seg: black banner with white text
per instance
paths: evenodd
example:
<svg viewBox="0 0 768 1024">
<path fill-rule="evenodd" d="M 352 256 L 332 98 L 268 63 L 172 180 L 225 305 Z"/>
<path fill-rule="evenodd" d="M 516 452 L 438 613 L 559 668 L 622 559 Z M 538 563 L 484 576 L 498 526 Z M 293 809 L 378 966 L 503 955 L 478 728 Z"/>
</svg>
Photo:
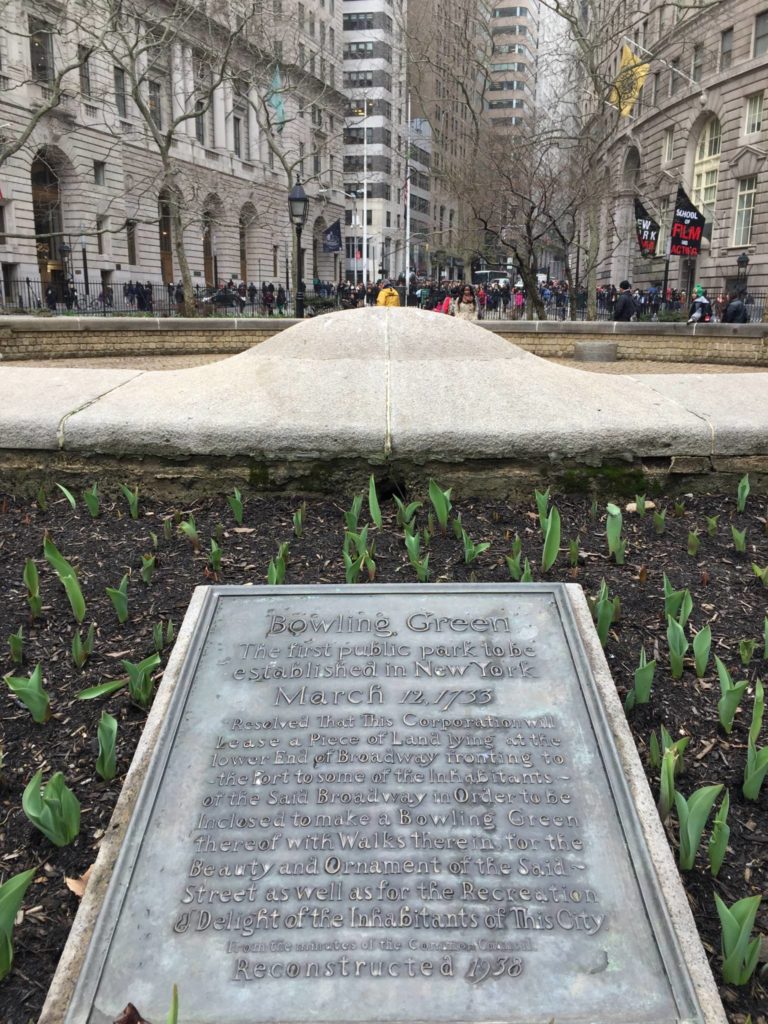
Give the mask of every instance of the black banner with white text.
<svg viewBox="0 0 768 1024">
<path fill-rule="evenodd" d="M 655 257 L 659 233 L 659 224 L 652 218 L 639 199 L 635 198 L 634 204 L 635 210 L 636 227 L 638 242 L 642 257 Z"/>
<path fill-rule="evenodd" d="M 682 186 L 678 186 L 674 215 L 671 228 L 671 235 L 670 256 L 696 257 L 700 254 L 701 243 L 705 222 L 704 216 L 693 204 L 687 195 Z"/>
</svg>

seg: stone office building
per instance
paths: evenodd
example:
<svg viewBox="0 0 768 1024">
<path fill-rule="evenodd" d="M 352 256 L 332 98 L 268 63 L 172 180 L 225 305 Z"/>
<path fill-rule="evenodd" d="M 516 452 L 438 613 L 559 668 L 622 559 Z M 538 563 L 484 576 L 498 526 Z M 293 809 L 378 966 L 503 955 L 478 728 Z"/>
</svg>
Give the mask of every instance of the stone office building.
<svg viewBox="0 0 768 1024">
<path fill-rule="evenodd" d="M 306 278 L 338 279 L 340 255 L 322 252 L 322 230 L 343 215 L 342 179 L 341 0 L 263 0 L 245 21 L 238 0 L 192 18 L 180 0 L 163 8 L 121 5 L 126 18 L 113 35 L 99 0 L 93 1 L 80 25 L 81 4 L 56 15 L 16 0 L 4 7 L 5 27 L 0 30 L 0 115 L 5 144 L 28 132 L 24 145 L 0 164 L 0 253 L 3 304 L 35 306 L 51 282 L 60 294 L 68 278 L 82 291 L 87 278 L 91 297 L 110 288 L 114 294 L 129 281 L 152 282 L 156 295 L 181 276 L 173 245 L 168 174 L 157 153 L 156 134 L 169 133 L 174 185 L 181 199 L 184 245 L 194 283 L 211 287 L 231 279 L 256 282 L 286 280 L 293 247 L 286 197 L 296 172 L 306 179 L 311 202 L 303 239 Z M 126 55 L 126 32 L 139 32 L 136 65 Z M 66 66 L 60 103 L 47 110 L 59 77 Z M 186 112 L 196 115 L 176 123 Z"/>
<path fill-rule="evenodd" d="M 765 100 L 768 83 L 768 0 L 723 0 L 713 8 L 699 13 L 653 5 L 647 18 L 637 17 L 633 37 L 649 60 L 649 72 L 631 117 L 621 118 L 620 130 L 606 155 L 613 181 L 613 197 L 603 222 L 606 242 L 597 283 L 617 282 L 626 277 L 641 289 L 664 279 L 666 246 L 678 182 L 682 183 L 690 199 L 706 215 L 707 225 L 699 258 L 669 258 L 669 286 L 688 291 L 690 283 L 701 282 L 713 298 L 747 278 L 748 288 L 756 293 L 768 289 L 768 206 L 765 202 L 768 186 L 768 111 Z M 638 195 L 661 226 L 656 259 L 641 259 L 634 229 L 633 202 Z"/>
</svg>

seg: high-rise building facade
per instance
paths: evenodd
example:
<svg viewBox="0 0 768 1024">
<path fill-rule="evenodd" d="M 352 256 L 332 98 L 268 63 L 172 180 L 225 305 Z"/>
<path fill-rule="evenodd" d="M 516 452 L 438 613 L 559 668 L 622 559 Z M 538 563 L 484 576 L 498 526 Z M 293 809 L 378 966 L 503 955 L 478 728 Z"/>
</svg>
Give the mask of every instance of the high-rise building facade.
<svg viewBox="0 0 768 1024">
<path fill-rule="evenodd" d="M 487 7 L 490 20 L 489 32 L 491 43 L 486 103 L 488 120 L 495 130 L 513 128 L 534 113 L 536 93 L 537 63 L 540 23 L 539 0 L 528 0 L 515 6 L 504 0 L 496 0 Z"/>
<path fill-rule="evenodd" d="M 346 97 L 346 113 L 344 133 L 343 182 L 346 203 L 345 224 L 345 270 L 347 279 L 361 281 L 399 275 L 404 266 L 404 216 L 402 204 L 404 184 L 405 70 L 406 64 L 405 3 L 401 0 L 343 0 L 343 87 Z"/>
</svg>

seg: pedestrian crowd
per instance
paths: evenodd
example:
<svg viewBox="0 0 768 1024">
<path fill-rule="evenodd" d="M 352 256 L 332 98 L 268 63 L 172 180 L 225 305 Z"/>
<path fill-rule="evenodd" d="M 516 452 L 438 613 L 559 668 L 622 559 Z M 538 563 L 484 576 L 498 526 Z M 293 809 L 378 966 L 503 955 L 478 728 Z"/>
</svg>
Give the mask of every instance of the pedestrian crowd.
<svg viewBox="0 0 768 1024">
<path fill-rule="evenodd" d="M 315 278 L 305 294 L 305 314 L 312 316 L 320 305 L 346 309 L 377 305 L 407 305 L 468 319 L 524 319 L 531 315 L 525 287 L 505 279 L 473 285 L 458 279 L 438 279 L 411 274 L 407 284 L 402 274 L 395 281 L 384 278 L 366 284 L 349 280 L 336 283 Z M 617 286 L 602 283 L 595 292 L 598 319 L 621 321 L 658 319 L 660 313 L 688 314 L 688 323 L 710 322 L 743 323 L 761 320 L 762 296 L 754 297 L 744 288 L 710 297 L 699 283 L 694 286 L 689 297 L 684 290 L 655 284 L 643 289 L 633 287 L 627 279 Z M 231 278 L 214 289 L 194 288 L 193 302 L 199 312 L 230 309 L 242 315 L 270 317 L 292 315 L 291 294 L 280 282 L 263 280 L 260 285 Z M 152 282 L 128 281 L 122 285 L 122 310 L 163 314 L 174 307 L 180 316 L 186 310 L 183 282 L 166 284 L 167 297 L 158 297 Z M 62 302 L 68 311 L 82 309 L 112 310 L 116 308 L 112 287 L 106 283 L 96 292 L 83 294 L 83 288 L 70 279 L 57 288 L 49 282 L 44 291 L 45 304 L 54 313 Z M 566 281 L 547 279 L 538 284 L 538 297 L 550 320 L 571 318 L 572 293 Z M 588 292 L 582 284 L 575 289 L 576 319 L 586 319 Z"/>
</svg>

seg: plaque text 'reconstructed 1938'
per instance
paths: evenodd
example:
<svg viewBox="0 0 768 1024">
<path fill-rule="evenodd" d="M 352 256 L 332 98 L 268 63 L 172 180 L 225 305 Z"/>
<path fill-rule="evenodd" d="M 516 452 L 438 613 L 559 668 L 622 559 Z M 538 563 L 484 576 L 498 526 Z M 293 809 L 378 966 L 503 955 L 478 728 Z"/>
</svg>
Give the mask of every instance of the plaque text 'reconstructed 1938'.
<svg viewBox="0 0 768 1024">
<path fill-rule="evenodd" d="M 689 984 L 677 972 L 677 954 L 611 740 L 563 588 L 543 585 L 532 587 L 213 588 L 128 837 L 69 1016 L 70 1022 L 111 1023 L 129 999 L 150 1019 L 163 1013 L 173 983 L 199 1024 L 241 1024 L 263 1021 L 472 1021 L 593 1020 L 674 1021 L 698 1016 Z"/>
</svg>

